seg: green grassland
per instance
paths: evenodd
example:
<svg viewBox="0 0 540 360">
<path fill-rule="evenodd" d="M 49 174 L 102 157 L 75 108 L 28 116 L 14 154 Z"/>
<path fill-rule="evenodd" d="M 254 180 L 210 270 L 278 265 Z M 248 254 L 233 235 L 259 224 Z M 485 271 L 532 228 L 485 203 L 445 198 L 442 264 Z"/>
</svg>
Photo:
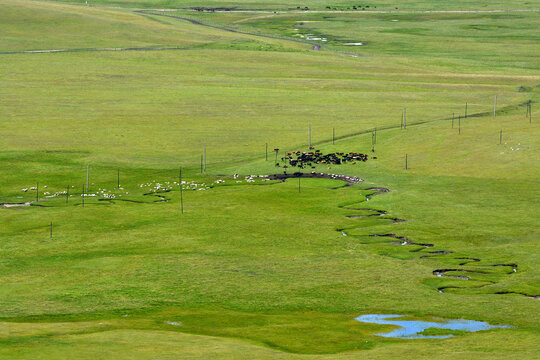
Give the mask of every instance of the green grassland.
<svg viewBox="0 0 540 360">
<path fill-rule="evenodd" d="M 208 24 L 276 38 L 223 31 L 155 13 L 138 13 L 125 8 L 90 7 L 54 2 L 0 0 L 0 121 L 0 204 L 32 202 L 32 206 L 0 208 L 0 353 L 1 359 L 341 359 L 389 359 L 404 356 L 417 359 L 535 359 L 538 353 L 538 300 L 531 296 L 540 295 L 539 256 L 540 171 L 539 124 L 538 13 L 435 15 L 366 15 L 280 14 L 267 19 L 248 14 L 170 12 Z M 279 148 L 278 159 L 287 151 L 308 149 L 307 126 L 312 128 L 312 143 L 323 152 L 354 151 L 371 154 L 368 162 L 303 169 L 358 176 L 366 181 L 346 187 L 341 180 L 292 179 L 282 182 L 244 176 L 282 173 L 284 168 L 275 166 L 273 148 Z M 451 339 L 407 340 L 376 337 L 392 327 L 356 322 L 355 316 L 373 313 L 404 314 L 418 319 L 461 318 L 514 326 L 475 333 L 457 333 Z M 291 30 L 300 20 L 307 31 L 330 39 L 320 52 L 294 38 Z M 190 2 L 105 2 L 143 8 L 191 6 Z M 434 246 L 400 245 L 372 234 L 391 234 Z M 498 2 L 462 1 L 444 6 L 497 9 Z M 447 275 L 468 275 L 469 280 L 433 276 L 436 269 L 460 269 Z M 434 9 L 439 1 L 409 2 L 411 9 Z M 343 40 L 366 41 L 366 46 L 353 49 L 340 45 Z M 385 210 L 385 217 L 347 218 L 375 212 L 359 209 Z M 538 7 L 538 2 L 511 2 L 512 8 Z M 24 53 L 24 50 L 70 49 L 62 53 Z M 90 196 L 81 197 L 90 164 Z M 399 128 L 403 107 L 407 107 L 407 129 Z M 200 157 L 206 147 L 207 171 L 200 172 Z M 180 192 L 179 166 L 188 185 Z M 132 51 L 99 50 L 94 48 L 138 48 Z M 526 117 L 526 102 L 532 101 L 532 117 Z M 372 187 L 389 187 L 390 192 L 378 194 Z M 372 154 L 372 133 L 377 127 L 377 140 Z M 39 203 L 32 187 L 39 183 Z M 492 115 L 495 94 L 499 111 Z M 262 6 L 244 1 L 241 6 Z M 332 129 L 339 139 L 332 144 Z"/>
<path fill-rule="evenodd" d="M 252 39 L 239 35 L 232 35 L 226 32 L 190 26 L 182 22 L 176 22 L 171 26 L 169 19 L 155 19 L 129 12 L 102 8 L 97 9 L 78 6 L 67 6 L 60 4 L 29 1 L 6 1 L 1 2 L 3 18 L 0 28 L 3 36 L 0 40 L 0 52 L 53 49 L 83 49 L 101 47 L 113 48 L 118 47 L 128 48 L 132 47 L 143 48 L 162 46 L 184 49 L 190 49 L 209 46 L 222 43 L 231 44 L 256 43 Z M 266 46 L 272 45 L 272 41 L 267 41 Z"/>
<path fill-rule="evenodd" d="M 397 1 L 383 0 L 374 0 L 366 2 L 346 0 L 338 1 L 319 0 L 301 1 L 282 0 L 278 1 L 237 0 L 219 0 L 200 2 L 192 0 L 90 0 L 87 5 L 94 6 L 104 5 L 109 6 L 140 8 L 193 8 L 197 7 L 214 8 L 228 8 L 238 10 L 297 10 L 297 8 L 305 9 L 307 7 L 311 10 L 328 10 L 327 5 L 332 9 L 347 11 L 380 11 L 413 10 L 419 11 L 426 10 L 480 10 L 537 9 L 537 2 L 522 0 L 509 2 L 501 0 L 456 0 L 452 1 L 430 0 Z M 65 2 L 86 4 L 86 0 L 60 0 Z"/>
<path fill-rule="evenodd" d="M 508 67 L 515 69 L 538 69 L 538 62 L 534 60 L 539 54 L 533 49 L 538 40 L 538 17 L 536 13 L 495 13 L 447 14 L 325 14 L 291 14 L 285 13 L 260 16 L 251 14 L 219 12 L 211 13 L 189 13 L 208 22 L 219 22 L 230 26 L 246 28 L 250 27 L 291 37 L 307 34 L 327 39 L 327 42 L 313 41 L 333 50 L 367 56 L 406 56 L 409 60 L 429 57 L 431 65 L 453 66 L 457 67 L 464 66 L 469 70 L 491 66 L 499 68 Z M 347 46 L 342 44 L 362 42 L 364 46 Z"/>
</svg>

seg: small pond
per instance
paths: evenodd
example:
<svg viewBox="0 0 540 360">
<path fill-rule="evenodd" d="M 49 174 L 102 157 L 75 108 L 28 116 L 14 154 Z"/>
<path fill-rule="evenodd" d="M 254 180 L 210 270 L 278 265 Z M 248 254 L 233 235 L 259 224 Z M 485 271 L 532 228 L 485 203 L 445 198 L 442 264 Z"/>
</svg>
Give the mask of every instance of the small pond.
<svg viewBox="0 0 540 360">
<path fill-rule="evenodd" d="M 357 317 L 356 320 L 361 322 L 399 326 L 400 327 L 389 332 L 377 334 L 377 336 L 408 339 L 418 339 L 437 338 L 439 339 L 452 337 L 454 335 L 423 335 L 422 332 L 427 329 L 441 329 L 473 332 L 498 328 L 507 328 L 511 326 L 507 325 L 491 325 L 485 322 L 461 319 L 455 320 L 446 320 L 439 322 L 435 322 L 411 320 L 399 320 L 403 315 L 368 314 Z"/>
</svg>

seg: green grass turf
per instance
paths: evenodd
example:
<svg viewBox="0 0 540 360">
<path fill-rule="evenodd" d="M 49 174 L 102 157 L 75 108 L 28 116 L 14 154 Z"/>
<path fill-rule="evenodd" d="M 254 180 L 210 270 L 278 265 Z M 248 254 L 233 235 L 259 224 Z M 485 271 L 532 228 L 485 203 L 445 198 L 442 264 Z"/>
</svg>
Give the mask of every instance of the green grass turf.
<svg viewBox="0 0 540 360">
<path fill-rule="evenodd" d="M 299 6 L 302 10 L 306 7 L 312 10 L 328 10 L 327 5 L 336 10 L 353 11 L 379 11 L 410 10 L 477 10 L 538 9 L 538 4 L 537 0 L 530 1 L 520 0 L 511 2 L 500 0 L 457 0 L 451 1 L 429 0 L 398 1 L 384 0 L 376 0 L 365 2 L 346 0 L 339 1 L 315 0 L 301 2 L 288 0 L 284 1 L 236 0 L 219 0 L 200 2 L 192 0 L 92 0 L 87 3 L 92 6 L 100 5 L 126 7 L 145 8 L 194 8 L 198 7 L 213 8 L 228 8 L 240 10 L 296 10 Z M 60 0 L 65 2 L 86 4 L 86 0 Z M 357 6 L 357 10 L 353 10 L 353 6 Z"/>
<path fill-rule="evenodd" d="M 539 295 L 538 258 L 539 164 L 537 109 L 539 74 L 526 49 L 517 50 L 518 63 L 501 50 L 499 67 L 482 58 L 491 49 L 483 37 L 468 40 L 475 44 L 452 55 L 433 46 L 448 30 L 448 19 L 435 17 L 418 56 L 396 53 L 386 37 L 370 57 L 350 58 L 330 49 L 318 53 L 303 45 L 207 29 L 173 19 L 138 15 L 126 11 L 42 3 L 2 1 L 8 21 L 0 22 L 10 37 L 1 47 L 6 51 L 103 46 L 183 46 L 186 50 L 142 52 L 91 52 L 0 55 L 1 88 L 0 203 L 33 201 L 36 191 L 21 191 L 40 182 L 40 206 L 0 209 L 0 356 L 7 359 L 50 359 L 293 358 L 395 358 L 404 354 L 416 358 L 502 359 L 519 353 L 520 358 L 533 359 L 538 352 L 538 301 L 523 295 Z M 307 124 L 312 124 L 312 142 L 323 151 L 371 151 L 371 133 L 339 139 L 334 146 L 329 142 L 333 126 L 341 137 L 378 126 L 375 158 L 359 165 L 320 166 L 315 170 L 361 176 L 367 182 L 344 188 L 339 181 L 312 179 L 292 180 L 283 183 L 234 179 L 229 175 L 267 174 L 284 171 L 264 159 L 264 144 L 286 150 L 307 149 Z M 353 317 L 369 313 L 397 313 L 422 318 L 463 318 L 516 326 L 441 340 L 396 340 L 373 336 L 391 327 L 356 322 Z M 180 188 L 172 184 L 170 192 L 151 193 L 156 183 L 169 185 L 178 179 L 178 166 L 183 166 L 183 179 L 212 187 L 206 191 L 184 190 L 184 215 L 180 213 Z M 513 29 L 525 27 L 523 43 L 537 41 L 531 25 L 538 18 L 528 14 L 525 20 L 515 17 L 489 20 Z M 98 196 L 81 199 L 87 164 L 91 165 L 90 192 L 104 190 L 117 196 L 111 203 Z M 369 234 L 403 235 L 415 243 L 434 243 L 434 248 L 393 245 Z M 396 223 L 381 218 L 350 219 L 345 216 L 368 213 L 353 208 L 375 208 L 408 222 Z M 469 281 L 433 276 L 435 268 L 472 270 Z M 451 126 L 450 113 L 462 114 L 465 101 L 471 114 L 484 114 L 461 120 L 461 134 Z M 51 24 L 25 26 L 44 12 L 59 26 L 55 33 Z M 392 190 L 365 200 L 371 186 L 384 186 Z M 207 173 L 199 174 L 199 156 L 207 146 Z M 407 106 L 409 129 L 398 129 L 402 107 Z M 533 122 L 529 124 L 522 102 L 533 100 Z M 71 197 L 46 197 L 70 186 Z M 495 119 L 491 113 L 495 93 L 501 110 Z M 26 34 L 42 30 L 47 34 L 39 42 Z M 245 27 L 271 33 L 263 24 L 249 24 Z M 80 42 L 65 35 L 82 28 Z M 499 41 L 501 48 L 516 41 L 508 37 Z M 446 250 L 453 254 L 429 256 L 429 252 Z M 516 274 L 508 267 L 495 264 L 518 264 Z M 122 189 L 115 189 L 119 167 Z M 408 155 L 409 170 L 404 170 L 404 154 Z M 107 31 L 125 25 L 126 32 Z M 323 31 L 339 31 L 326 23 Z M 49 238 L 49 223 L 53 222 L 53 238 Z"/>
<path fill-rule="evenodd" d="M 76 6 L 30 1 L 21 1 L 3 0 L 1 6 L 4 20 L 0 26 L 3 35 L 0 41 L 0 52 L 55 49 L 80 49 L 102 47 L 144 48 L 162 46 L 184 49 L 202 47 L 222 46 L 232 43 L 249 48 L 249 45 L 258 43 L 244 36 L 231 34 L 226 32 L 189 26 L 182 22 L 176 22 L 172 26 L 170 19 L 163 18 L 155 19 L 124 11 Z M 270 46 L 272 41 L 264 45 Z"/>
<path fill-rule="evenodd" d="M 538 13 L 503 13 L 437 14 L 369 14 L 285 13 L 264 15 L 247 13 L 209 12 L 193 13 L 169 12 L 168 15 L 176 13 L 195 18 L 207 23 L 224 25 L 231 28 L 237 28 L 247 31 L 262 31 L 296 39 L 306 39 L 307 34 L 313 38 L 326 40 L 311 40 L 311 42 L 321 44 L 324 48 L 365 57 L 407 57 L 409 60 L 427 65 L 439 65 L 455 69 L 466 68 L 468 72 L 474 69 L 490 67 L 499 69 L 510 68 L 514 71 L 538 69 L 538 51 L 534 49 L 539 39 L 537 29 L 539 25 Z M 343 44 L 362 43 L 362 46 L 352 46 Z"/>
</svg>

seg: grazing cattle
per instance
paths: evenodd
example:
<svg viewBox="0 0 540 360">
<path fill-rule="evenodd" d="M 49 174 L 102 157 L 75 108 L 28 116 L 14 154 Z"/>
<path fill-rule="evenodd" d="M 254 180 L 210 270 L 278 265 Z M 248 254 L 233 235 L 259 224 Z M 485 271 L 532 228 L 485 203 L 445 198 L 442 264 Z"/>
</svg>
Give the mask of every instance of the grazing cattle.
<svg viewBox="0 0 540 360">
<path fill-rule="evenodd" d="M 288 163 L 290 166 L 302 168 L 307 167 L 315 168 L 315 164 L 338 165 L 343 164 L 348 162 L 353 164 L 357 164 L 357 162 L 364 162 L 368 160 L 368 155 L 356 152 L 351 152 L 347 153 L 339 152 L 327 154 L 323 154 L 320 150 L 314 150 L 316 151 L 304 152 L 297 151 L 287 153 L 281 160 Z"/>
</svg>

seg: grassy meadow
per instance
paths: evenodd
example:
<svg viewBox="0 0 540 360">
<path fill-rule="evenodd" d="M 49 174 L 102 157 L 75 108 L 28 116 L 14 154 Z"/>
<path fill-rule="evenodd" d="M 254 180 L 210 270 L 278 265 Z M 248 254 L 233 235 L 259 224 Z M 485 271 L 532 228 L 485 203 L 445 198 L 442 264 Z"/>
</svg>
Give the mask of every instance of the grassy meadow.
<svg viewBox="0 0 540 360">
<path fill-rule="evenodd" d="M 307 8 L 311 10 L 328 10 L 327 6 L 336 11 L 384 11 L 407 10 L 415 11 L 436 10 L 482 10 L 537 9 L 537 1 L 518 0 L 510 2 L 501 0 L 456 0 L 449 2 L 443 2 L 439 0 L 418 0 L 406 1 L 373 0 L 368 3 L 348 0 L 341 1 L 311 0 L 307 2 L 301 2 L 289 0 L 271 1 L 267 0 L 263 2 L 255 0 L 221 0 L 207 1 L 203 3 L 192 0 L 96 0 L 85 2 L 88 0 L 62 0 L 58 2 L 76 3 L 93 6 L 111 6 L 133 8 L 157 8 L 174 9 L 178 8 L 189 9 L 198 7 L 211 8 L 228 8 L 232 10 L 295 10 Z"/>
<path fill-rule="evenodd" d="M 538 355 L 540 277 L 539 273 L 540 155 L 540 72 L 538 60 L 538 12 L 495 14 L 355 14 L 281 13 L 261 18 L 251 13 L 199 13 L 183 11 L 137 13 L 132 8 L 186 8 L 202 4 L 188 1 L 93 1 L 91 6 L 55 1 L 0 0 L 0 205 L 0 359 L 391 359 L 403 356 L 416 359 L 535 359 Z M 395 339 L 375 336 L 393 327 L 354 321 L 355 316 L 374 313 L 402 314 L 412 319 L 472 319 L 513 327 L 461 334 L 449 339 Z M 287 151 L 308 151 L 308 126 L 312 144 L 324 153 L 357 151 L 371 156 L 366 163 L 318 166 L 302 170 L 358 176 L 366 181 L 350 186 L 336 179 L 267 180 L 266 175 L 288 171 L 279 160 Z M 388 2 L 380 0 L 370 6 L 416 10 L 539 9 L 540 2 L 457 1 L 441 6 L 439 1 Z M 247 9 L 296 9 L 296 3 L 206 2 L 204 6 L 236 6 Z M 296 33 L 327 38 L 319 52 Z M 376 233 L 406 237 L 411 243 L 401 246 Z M 452 276 L 468 275 L 468 280 L 433 275 L 442 269 Z M 327 3 L 310 1 L 310 8 L 324 10 Z M 400 126 L 404 106 L 407 114 L 407 129 Z M 207 27 L 184 21 L 184 17 L 217 27 Z M 64 52 L 29 53 L 25 51 L 57 49 Z M 351 217 L 374 214 L 376 210 L 388 212 L 385 216 Z M 206 171 L 201 171 L 201 157 L 206 152 Z M 387 187 L 391 192 L 378 193 L 373 187 Z M 366 42 L 352 48 L 343 42 Z M 89 190 L 86 186 L 87 165 L 90 169 Z"/>
</svg>

